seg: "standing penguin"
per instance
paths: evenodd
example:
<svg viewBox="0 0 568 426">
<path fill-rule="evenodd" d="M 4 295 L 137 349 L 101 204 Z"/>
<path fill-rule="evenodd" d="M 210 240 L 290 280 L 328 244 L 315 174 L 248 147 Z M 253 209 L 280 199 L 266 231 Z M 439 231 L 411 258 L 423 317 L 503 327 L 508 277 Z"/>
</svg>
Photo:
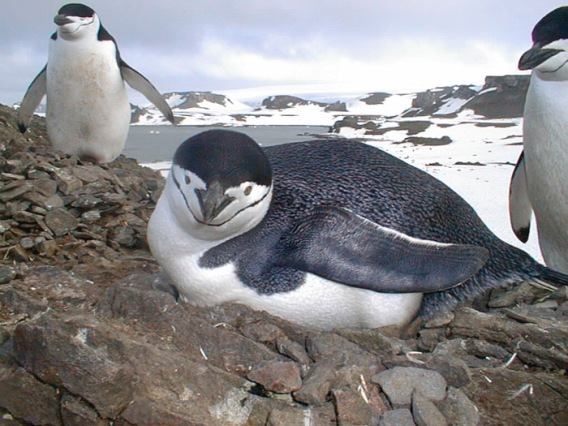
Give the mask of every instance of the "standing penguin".
<svg viewBox="0 0 568 426">
<path fill-rule="evenodd" d="M 242 303 L 303 325 L 321 329 L 345 327 L 376 327 L 393 324 L 405 327 L 421 309 L 424 317 L 445 310 L 500 284 L 530 280 L 566 285 L 568 277 L 540 265 L 524 252 L 503 242 L 488 229 L 470 206 L 457 194 L 434 177 L 374 147 L 347 140 L 314 141 L 261 148 L 245 134 L 224 130 L 211 130 L 189 138 L 177 149 L 164 190 L 148 225 L 148 238 L 152 253 L 172 280 L 183 299 L 203 307 L 230 301 Z"/>
<path fill-rule="evenodd" d="M 533 46 L 521 56 L 519 63 L 520 70 L 533 70 L 525 104 L 523 133 L 524 147 L 512 176 L 509 197 L 509 211 L 512 228 L 519 239 L 525 243 L 528 239 L 532 211 L 535 215 L 540 247 L 545 262 L 548 266 L 561 272 L 568 273 L 568 7 L 560 7 L 543 17 L 534 28 L 532 34 Z"/>
<path fill-rule="evenodd" d="M 90 161 L 103 163 L 111 161 L 120 155 L 125 145 L 131 117 L 131 109 L 124 81 L 147 97 L 164 115 L 170 122 L 174 123 L 174 116 L 168 104 L 154 86 L 140 73 L 126 64 L 121 58 L 116 42 L 103 26 L 94 10 L 82 4 L 72 3 L 62 7 L 54 19 L 57 29 L 51 37 L 47 64 L 29 86 L 19 109 L 18 124 L 20 131 L 24 133 L 35 110 L 45 95 L 47 95 L 47 111 L 46 120 L 49 139 L 54 148 Z"/>
</svg>

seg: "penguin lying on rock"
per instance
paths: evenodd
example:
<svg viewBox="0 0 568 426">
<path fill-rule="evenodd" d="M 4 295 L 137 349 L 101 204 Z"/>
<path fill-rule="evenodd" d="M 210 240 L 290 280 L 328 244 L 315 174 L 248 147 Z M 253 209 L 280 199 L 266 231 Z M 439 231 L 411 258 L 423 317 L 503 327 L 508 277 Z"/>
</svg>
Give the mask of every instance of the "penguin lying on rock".
<svg viewBox="0 0 568 426">
<path fill-rule="evenodd" d="M 47 64 L 31 83 L 20 106 L 17 125 L 22 133 L 26 131 L 33 113 L 45 95 L 47 95 L 47 108 L 46 121 L 49 140 L 55 149 L 98 163 L 110 162 L 120 155 L 125 145 L 131 118 L 131 109 L 124 81 L 147 97 L 170 122 L 174 123 L 174 116 L 168 104 L 154 86 L 142 75 L 122 60 L 115 40 L 102 25 L 94 10 L 82 4 L 67 4 L 60 9 L 54 20 L 58 30 L 51 37 Z"/>
<path fill-rule="evenodd" d="M 568 7 L 561 7 L 551 12 L 539 21 L 532 32 L 533 46 L 519 59 L 519 69 L 524 70 L 533 70 L 526 99 L 523 128 L 524 149 L 515 168 L 510 185 L 509 206 L 511 224 L 516 235 L 523 243 L 528 240 L 532 211 L 535 214 L 539 243 L 544 260 L 548 266 L 561 272 L 568 273 L 568 63 Z"/>
<path fill-rule="evenodd" d="M 544 281 L 557 285 L 568 283 L 568 277 L 540 265 L 524 252 L 503 242 L 488 229 L 470 206 L 457 194 L 432 176 L 374 147 L 343 139 L 287 144 L 263 149 L 249 137 L 236 131 L 210 130 L 189 138 L 177 148 L 163 193 L 149 222 L 148 235 L 151 251 L 174 283 L 182 298 L 192 304 L 209 306 L 225 302 L 239 302 L 305 326 L 326 330 L 343 327 L 377 327 L 392 324 L 405 326 L 416 316 L 422 305 L 422 315 L 427 316 L 455 307 L 460 302 L 507 282 Z"/>
</svg>

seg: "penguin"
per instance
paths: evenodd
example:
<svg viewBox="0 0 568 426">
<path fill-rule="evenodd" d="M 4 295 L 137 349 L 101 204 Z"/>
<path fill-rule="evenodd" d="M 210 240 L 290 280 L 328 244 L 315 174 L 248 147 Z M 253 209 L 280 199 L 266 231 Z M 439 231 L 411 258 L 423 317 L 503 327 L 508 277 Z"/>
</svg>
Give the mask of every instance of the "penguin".
<svg viewBox="0 0 568 426">
<path fill-rule="evenodd" d="M 125 145 L 131 118 L 131 109 L 124 81 L 148 98 L 170 122 L 175 123 L 172 110 L 159 92 L 145 77 L 122 60 L 115 40 L 103 26 L 97 14 L 89 7 L 75 2 L 62 6 L 53 20 L 58 27 L 51 37 L 47 64 L 35 78 L 29 87 L 21 103 L 18 115 L 18 126 L 22 134 L 26 131 L 33 113 L 46 94 L 47 98 L 46 124 L 49 140 L 54 148 L 89 161 L 100 163 L 110 162 L 120 155 Z"/>
<path fill-rule="evenodd" d="M 389 325 L 406 326 L 418 315 L 425 318 L 454 306 L 500 284 L 528 280 L 568 283 L 568 278 L 539 264 L 524 252 L 501 241 L 484 224 L 470 205 L 436 178 L 374 147 L 345 139 L 302 142 L 261 148 L 253 139 L 241 133 L 228 130 L 209 130 L 187 139 L 176 150 L 165 186 L 148 224 L 148 240 L 151 251 L 176 288 L 182 300 L 200 306 L 211 306 L 227 302 L 241 303 L 311 328 L 326 330 L 337 328 L 373 328 Z"/>
<path fill-rule="evenodd" d="M 515 235 L 523 242 L 528 241 L 532 212 L 535 217 L 540 249 L 546 265 L 564 273 L 568 273 L 568 184 L 568 76 L 568 7 L 560 7 L 546 15 L 537 23 L 532 32 L 533 46 L 521 56 L 518 66 L 520 70 L 532 70 L 524 111 L 523 132 L 523 150 L 516 165 L 510 182 L 509 201 L 510 222 Z"/>
</svg>

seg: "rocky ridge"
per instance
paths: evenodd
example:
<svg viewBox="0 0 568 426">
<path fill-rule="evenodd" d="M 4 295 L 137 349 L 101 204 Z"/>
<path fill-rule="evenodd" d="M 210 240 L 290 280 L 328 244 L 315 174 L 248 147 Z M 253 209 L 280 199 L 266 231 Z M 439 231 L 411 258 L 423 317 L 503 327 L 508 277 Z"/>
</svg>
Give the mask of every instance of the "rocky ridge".
<svg viewBox="0 0 568 426">
<path fill-rule="evenodd" d="M 13 110 L 0 106 L 0 251 L 0 424 L 13 425 L 157 425 L 330 425 L 559 425 L 568 423 L 568 288 L 552 293 L 527 285 L 495 290 L 469 305 L 403 331 L 391 327 L 375 330 L 338 330 L 320 333 L 239 305 L 229 305 L 206 309 L 177 302 L 175 291 L 147 250 L 144 228 L 164 184 L 160 175 L 124 157 L 101 167 L 55 152 L 47 144 L 43 120 L 33 119 L 31 132 L 22 137 L 16 130 Z"/>
</svg>

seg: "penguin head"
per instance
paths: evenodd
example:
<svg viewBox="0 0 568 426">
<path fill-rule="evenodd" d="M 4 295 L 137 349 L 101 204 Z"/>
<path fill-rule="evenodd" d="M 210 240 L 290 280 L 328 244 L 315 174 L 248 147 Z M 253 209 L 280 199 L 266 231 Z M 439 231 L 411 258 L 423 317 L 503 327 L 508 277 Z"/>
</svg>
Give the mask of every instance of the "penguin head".
<svg viewBox="0 0 568 426">
<path fill-rule="evenodd" d="M 174 155 L 172 166 L 163 195 L 173 211 L 177 221 L 185 231 L 197 238 L 205 240 L 218 240 L 236 236 L 249 231 L 261 222 L 269 208 L 272 195 L 272 171 L 268 159 L 258 144 L 248 136 L 238 132 L 225 130 L 210 130 L 191 137 L 180 145 Z"/>
<path fill-rule="evenodd" d="M 540 77 L 549 80 L 568 80 L 568 7 L 564 6 L 554 10 L 542 18 L 535 26 L 532 33 L 533 46 L 520 57 L 519 64 L 519 70 L 533 70 L 537 72 Z"/>
<path fill-rule="evenodd" d="M 100 21 L 94 10 L 87 6 L 79 3 L 70 3 L 60 8 L 57 15 L 54 17 L 54 21 L 57 26 L 57 36 L 61 36 L 64 40 L 72 40 L 84 37 L 90 34 L 97 35 L 100 25 Z"/>
</svg>

